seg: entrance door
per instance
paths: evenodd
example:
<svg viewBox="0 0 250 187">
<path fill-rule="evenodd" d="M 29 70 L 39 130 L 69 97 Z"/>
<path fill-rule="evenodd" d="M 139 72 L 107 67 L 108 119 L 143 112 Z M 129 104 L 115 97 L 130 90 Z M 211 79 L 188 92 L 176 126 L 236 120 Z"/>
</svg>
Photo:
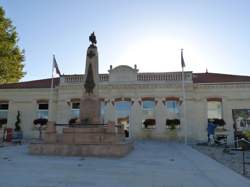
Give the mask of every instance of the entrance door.
<svg viewBox="0 0 250 187">
<path fill-rule="evenodd" d="M 131 108 L 131 102 L 129 101 L 119 101 L 115 103 L 116 114 L 117 124 L 122 125 L 123 125 L 125 132 L 125 136 L 128 137 L 130 136 L 130 124 L 129 119 Z"/>
<path fill-rule="evenodd" d="M 129 137 L 129 116 L 125 116 L 127 117 L 123 117 L 117 118 L 117 122 L 118 124 L 123 126 L 124 128 L 125 133 L 125 137 Z"/>
</svg>

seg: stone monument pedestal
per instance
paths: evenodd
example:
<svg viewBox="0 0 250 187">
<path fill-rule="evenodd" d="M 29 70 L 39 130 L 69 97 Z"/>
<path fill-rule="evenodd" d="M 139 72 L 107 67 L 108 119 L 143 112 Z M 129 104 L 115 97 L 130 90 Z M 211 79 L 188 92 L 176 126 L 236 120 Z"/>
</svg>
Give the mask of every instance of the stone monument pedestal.
<svg viewBox="0 0 250 187">
<path fill-rule="evenodd" d="M 91 124 L 100 124 L 100 100 L 98 96 L 94 95 L 88 96 L 90 95 L 85 94 L 81 99 L 80 108 L 80 123 L 85 125 L 86 124 L 90 125 Z"/>
<path fill-rule="evenodd" d="M 51 122 L 44 135 L 44 142 L 34 143 L 29 144 L 29 153 L 37 155 L 51 155 L 74 156 L 100 156 L 109 157 L 107 156 L 116 157 L 121 157 L 129 153 L 133 148 L 133 144 L 132 140 L 125 140 L 124 129 L 120 126 L 116 126 L 118 127 L 107 125 L 108 126 L 100 125 L 79 125 L 79 127 L 68 127 L 64 128 L 62 134 L 57 134 L 52 126 Z"/>
</svg>

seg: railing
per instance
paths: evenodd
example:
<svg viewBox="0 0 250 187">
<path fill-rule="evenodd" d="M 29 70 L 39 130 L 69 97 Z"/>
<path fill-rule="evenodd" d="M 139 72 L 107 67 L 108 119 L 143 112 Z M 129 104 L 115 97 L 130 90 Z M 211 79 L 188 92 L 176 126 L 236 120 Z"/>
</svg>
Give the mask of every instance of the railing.
<svg viewBox="0 0 250 187">
<path fill-rule="evenodd" d="M 104 81 L 109 81 L 109 75 L 107 74 L 99 74 L 99 81 L 103 82 Z"/>
<path fill-rule="evenodd" d="M 182 79 L 182 72 L 171 72 L 167 73 L 139 73 L 137 76 L 137 80 L 140 81 L 181 81 Z M 192 80 L 192 72 L 185 72 L 185 80 Z"/>
<path fill-rule="evenodd" d="M 84 80 L 84 75 L 65 75 L 61 78 L 63 79 L 63 83 L 69 84 L 82 83 Z"/>
<path fill-rule="evenodd" d="M 74 84 L 83 83 L 84 81 L 84 75 L 63 75 L 61 78 L 61 82 L 59 83 L 66 84 Z M 109 78 L 108 74 L 99 74 L 99 81 L 104 82 L 104 81 L 108 81 L 109 79 Z"/>
<path fill-rule="evenodd" d="M 182 79 L 182 72 L 169 72 L 167 73 L 141 73 L 137 74 L 137 81 L 181 81 Z M 83 83 L 84 81 L 84 75 L 79 74 L 77 75 L 63 75 L 60 80 L 60 83 L 63 84 L 76 84 Z M 99 81 L 101 82 L 105 82 L 109 81 L 109 74 L 99 74 Z M 185 79 L 185 81 L 192 81 L 192 72 L 186 72 L 184 73 Z"/>
<path fill-rule="evenodd" d="M 242 171 L 243 169 L 242 173 L 245 177 L 247 173 L 246 172 L 246 164 L 250 165 L 250 162 L 246 162 L 245 157 L 245 151 L 249 149 L 247 149 L 239 146 L 238 143 L 242 142 L 248 144 L 246 145 L 250 146 L 250 142 L 247 140 L 243 138 L 239 139 L 238 139 L 231 142 L 232 143 L 236 143 L 237 145 L 237 147 L 235 148 L 225 148 L 225 150 L 229 149 L 227 150 L 237 151 L 241 151 L 242 153 Z"/>
</svg>

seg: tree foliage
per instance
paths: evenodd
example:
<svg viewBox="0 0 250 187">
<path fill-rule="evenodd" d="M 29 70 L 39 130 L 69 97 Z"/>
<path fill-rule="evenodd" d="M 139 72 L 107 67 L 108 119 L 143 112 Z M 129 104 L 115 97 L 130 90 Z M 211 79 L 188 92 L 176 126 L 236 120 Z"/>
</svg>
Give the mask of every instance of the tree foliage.
<svg viewBox="0 0 250 187">
<path fill-rule="evenodd" d="M 5 83 L 10 83 L 19 81 L 25 74 L 23 71 L 24 64 L 22 63 L 24 60 L 24 51 L 20 49 L 18 45 L 17 44 L 18 40 L 18 36 L 16 30 L 16 28 L 12 25 L 12 21 L 9 19 L 5 17 L 5 13 L 3 8 L 1 6 L 0 9 L 0 84 Z"/>
</svg>

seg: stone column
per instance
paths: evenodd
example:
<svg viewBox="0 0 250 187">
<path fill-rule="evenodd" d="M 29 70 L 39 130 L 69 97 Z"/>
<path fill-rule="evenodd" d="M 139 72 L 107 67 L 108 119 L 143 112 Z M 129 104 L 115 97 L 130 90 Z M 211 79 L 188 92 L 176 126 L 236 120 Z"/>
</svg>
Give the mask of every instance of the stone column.
<svg viewBox="0 0 250 187">
<path fill-rule="evenodd" d="M 93 43 L 88 47 L 87 51 L 86 60 L 85 72 L 84 81 L 84 89 L 80 104 L 80 118 L 81 124 L 101 124 L 100 109 L 99 91 L 98 88 L 99 79 L 98 68 L 98 54 L 96 45 Z"/>
<path fill-rule="evenodd" d="M 108 102 L 107 103 L 107 121 L 115 121 L 116 123 L 116 113 L 115 115 L 116 112 L 111 100 Z"/>
</svg>

